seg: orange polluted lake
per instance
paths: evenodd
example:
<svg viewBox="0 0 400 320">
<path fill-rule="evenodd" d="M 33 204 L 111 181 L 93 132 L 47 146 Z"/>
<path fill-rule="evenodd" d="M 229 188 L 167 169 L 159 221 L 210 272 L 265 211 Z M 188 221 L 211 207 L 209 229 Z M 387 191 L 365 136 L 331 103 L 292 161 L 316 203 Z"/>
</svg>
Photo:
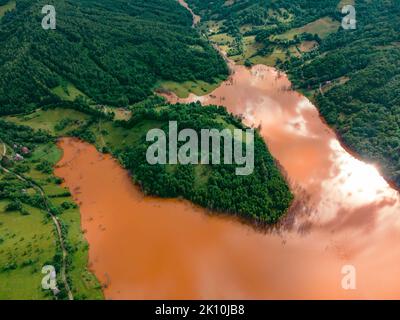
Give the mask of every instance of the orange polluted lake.
<svg viewBox="0 0 400 320">
<path fill-rule="evenodd" d="M 255 66 L 250 70 L 240 66 L 233 66 L 234 72 L 230 79 L 208 96 L 202 97 L 192 96 L 184 101 L 200 101 L 204 104 L 219 104 L 227 106 L 229 111 L 243 115 L 247 124 L 258 126 L 272 153 L 287 173 L 296 201 L 281 225 L 275 231 L 261 232 L 228 217 L 212 216 L 185 201 L 144 197 L 128 175 L 111 156 L 101 154 L 91 145 L 72 139 L 62 139 L 59 144 L 65 153 L 55 173 L 64 179 L 81 209 L 83 228 L 90 246 L 89 256 L 91 269 L 105 286 L 104 293 L 108 299 L 253 299 L 400 298 L 400 253 L 399 194 L 386 183 L 377 169 L 354 158 L 341 147 L 334 134 L 321 120 L 315 107 L 304 97 L 290 89 L 290 83 L 286 76 L 264 66 Z M 356 271 L 356 290 L 342 289 L 342 268 L 347 265 L 354 266 Z M 175 96 L 169 96 L 171 102 L 179 101 Z"/>
</svg>

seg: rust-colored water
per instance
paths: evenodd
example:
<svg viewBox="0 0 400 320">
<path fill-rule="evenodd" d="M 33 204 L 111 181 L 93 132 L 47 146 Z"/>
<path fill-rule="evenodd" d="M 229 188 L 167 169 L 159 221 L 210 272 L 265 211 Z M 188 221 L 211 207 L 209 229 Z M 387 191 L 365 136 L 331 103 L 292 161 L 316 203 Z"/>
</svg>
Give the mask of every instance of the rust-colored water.
<svg viewBox="0 0 400 320">
<path fill-rule="evenodd" d="M 400 279 L 398 275 L 400 263 L 399 196 L 385 181 L 374 166 L 363 163 L 354 158 L 341 147 L 332 131 L 321 121 L 314 106 L 298 93 L 289 90 L 290 83 L 284 75 L 279 75 L 274 69 L 257 65 L 251 70 L 236 65 L 232 78 L 210 95 L 198 98 L 193 96 L 187 100 L 201 100 L 204 104 L 213 103 L 226 105 L 230 111 L 244 115 L 248 124 L 262 125 L 262 132 L 271 151 L 286 171 L 297 200 L 279 231 L 259 232 L 230 218 L 209 216 L 205 211 L 180 200 L 166 200 L 144 197 L 132 183 L 127 173 L 111 157 L 102 155 L 92 146 L 74 139 L 62 139 L 59 144 L 65 153 L 55 173 L 64 179 L 81 208 L 83 229 L 90 244 L 90 267 L 107 288 L 103 291 L 108 299 L 172 299 L 301 298 L 400 298 Z M 356 290 L 344 290 L 341 285 L 343 276 L 341 272 L 344 265 L 353 265 L 356 269 Z"/>
<path fill-rule="evenodd" d="M 399 219 L 400 215 L 399 194 L 382 178 L 376 165 L 363 163 L 352 156 L 341 146 L 334 133 L 320 118 L 317 110 L 310 101 L 298 93 L 290 90 L 291 85 L 286 76 L 269 67 L 261 65 L 254 66 L 251 70 L 241 66 L 230 65 L 234 73 L 229 80 L 211 94 L 203 97 L 191 96 L 187 99 L 179 99 L 173 95 L 166 96 L 172 103 L 199 101 L 204 105 L 211 104 L 225 105 L 232 113 L 242 115 L 247 125 L 261 126 L 261 133 L 273 154 L 283 167 L 289 179 L 297 200 L 280 229 L 285 231 L 282 235 L 288 238 L 282 251 L 275 256 L 283 263 L 291 267 L 285 272 L 280 264 L 272 274 L 279 279 L 293 277 L 290 287 L 297 291 L 295 297 L 308 298 L 344 298 L 348 297 L 367 298 L 400 298 L 400 279 L 395 278 L 400 269 Z M 357 290 L 347 291 L 341 289 L 341 266 L 349 264 L 357 268 Z M 285 297 L 292 297 L 287 286 L 278 286 Z M 298 284 L 304 280 L 310 285 L 306 291 Z M 268 235 L 263 238 L 266 243 L 270 243 L 275 236 Z M 317 249 L 311 243 L 318 242 Z M 281 297 L 276 291 L 273 297 Z M 290 252 L 290 256 L 285 256 L 284 252 Z"/>
<path fill-rule="evenodd" d="M 335 135 L 321 120 L 316 109 L 306 98 L 290 90 L 290 83 L 286 76 L 271 68 L 259 65 L 250 69 L 232 65 L 233 76 L 209 96 L 178 99 L 172 95 L 167 96 L 171 102 L 186 102 L 199 100 L 204 104 L 223 104 L 233 113 L 243 115 L 248 125 L 261 126 L 261 132 L 274 156 L 286 172 L 296 199 L 288 215 L 276 231 L 259 232 L 233 219 L 208 215 L 205 211 L 181 200 L 163 200 L 143 196 L 132 183 L 127 173 L 109 156 L 102 155 L 92 146 L 74 139 L 62 139 L 59 144 L 65 153 L 55 173 L 63 178 L 81 208 L 83 228 L 90 245 L 90 267 L 105 286 L 106 298 L 113 299 L 345 299 L 400 298 L 400 202 L 399 193 L 390 187 L 380 175 L 377 167 L 357 160 L 342 148 Z M 356 290 L 345 290 L 342 286 L 342 268 L 346 265 L 353 265 L 356 271 Z"/>
</svg>

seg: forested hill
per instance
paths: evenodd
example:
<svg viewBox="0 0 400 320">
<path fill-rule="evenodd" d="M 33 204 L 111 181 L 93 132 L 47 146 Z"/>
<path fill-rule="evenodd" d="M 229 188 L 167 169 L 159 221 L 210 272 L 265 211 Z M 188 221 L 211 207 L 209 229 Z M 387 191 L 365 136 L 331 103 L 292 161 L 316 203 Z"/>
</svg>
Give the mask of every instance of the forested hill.
<svg viewBox="0 0 400 320">
<path fill-rule="evenodd" d="M 356 7 L 357 13 L 357 29 L 349 32 L 344 30 L 333 34 L 322 43 L 318 54 L 314 57 L 309 57 L 305 63 L 295 58 L 286 66 L 294 76 L 295 84 L 305 89 L 311 88 L 317 90 L 318 86 L 322 85 L 322 92 L 317 92 L 316 101 L 322 114 L 330 125 L 334 127 L 345 143 L 363 157 L 366 161 L 379 164 L 384 175 L 400 187 L 400 1 L 396 0 L 390 1 L 376 0 L 372 3 L 368 1 L 357 1 Z"/>
<path fill-rule="evenodd" d="M 224 47 L 232 58 L 239 63 L 251 64 L 260 63 L 276 66 L 287 71 L 295 87 L 311 97 L 328 123 L 337 131 L 342 140 L 368 162 L 379 164 L 382 172 L 388 179 L 400 186 L 400 1 L 396 0 L 256 0 L 230 1 L 218 0 L 213 1 L 187 0 L 195 12 L 206 17 L 203 21 L 203 28 L 211 40 Z M 346 3 L 355 7 L 357 24 L 355 30 L 344 30 L 341 26 L 342 18 L 341 9 Z"/>
<path fill-rule="evenodd" d="M 44 30 L 40 24 L 44 15 L 40 10 L 49 2 L 40 0 L 17 0 L 15 9 L 8 12 L 0 19 L 0 114 L 27 111 L 39 106 L 53 103 L 59 99 L 55 92 L 56 87 L 68 85 L 74 87 L 75 91 L 90 98 L 94 103 L 123 106 L 142 100 L 151 94 L 157 80 L 168 80 L 177 81 L 196 80 L 213 81 L 214 77 L 228 74 L 227 66 L 216 51 L 192 28 L 192 18 L 189 12 L 174 0 L 55 0 L 50 3 L 55 6 L 57 17 L 56 30 Z"/>
</svg>

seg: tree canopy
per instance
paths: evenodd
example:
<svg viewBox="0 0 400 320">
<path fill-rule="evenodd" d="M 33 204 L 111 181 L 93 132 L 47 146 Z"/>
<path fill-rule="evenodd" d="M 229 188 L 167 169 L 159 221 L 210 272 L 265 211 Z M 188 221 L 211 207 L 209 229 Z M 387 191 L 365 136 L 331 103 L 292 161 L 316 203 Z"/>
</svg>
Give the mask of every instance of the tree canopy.
<svg viewBox="0 0 400 320">
<path fill-rule="evenodd" d="M 18 0 L 15 9 L 5 15 L 0 22 L 0 114 L 7 114 L 32 110 L 36 107 L 56 103 L 60 99 L 52 90 L 65 82 L 69 82 L 96 103 L 120 106 L 125 106 L 142 100 L 151 95 L 157 81 L 164 80 L 180 81 L 193 80 L 203 80 L 211 83 L 216 77 L 228 74 L 228 69 L 222 58 L 198 32 L 192 28 L 192 18 L 189 12 L 175 1 L 165 0 L 83 0 L 79 1 L 65 0 L 56 0 L 52 2 L 56 10 L 56 30 L 44 30 L 40 24 L 44 16 L 40 11 L 47 2 L 40 0 Z"/>
</svg>

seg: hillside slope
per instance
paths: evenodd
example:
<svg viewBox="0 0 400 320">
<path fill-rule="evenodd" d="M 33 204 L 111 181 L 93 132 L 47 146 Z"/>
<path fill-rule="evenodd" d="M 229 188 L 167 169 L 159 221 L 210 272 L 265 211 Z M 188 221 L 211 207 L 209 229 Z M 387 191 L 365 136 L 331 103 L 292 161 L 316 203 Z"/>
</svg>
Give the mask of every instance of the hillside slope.
<svg viewBox="0 0 400 320">
<path fill-rule="evenodd" d="M 197 14 L 204 14 L 203 28 L 208 34 L 211 40 L 225 47 L 232 59 L 240 63 L 260 63 L 276 66 L 287 71 L 296 89 L 300 90 L 315 101 L 321 113 L 330 125 L 335 128 L 342 141 L 359 154 L 365 161 L 378 164 L 386 178 L 400 187 L 400 7 L 400 2 L 393 0 L 356 0 L 324 0 L 275 0 L 216 1 L 188 0 L 189 3 Z M 345 30 L 340 27 L 342 18 L 341 9 L 346 4 L 353 4 L 356 10 L 357 28 L 353 30 Z"/>
<path fill-rule="evenodd" d="M 167 0 L 83 0 L 79 1 L 59 0 L 53 1 L 57 15 L 56 30 L 44 30 L 41 26 L 43 15 L 40 10 L 48 2 L 39 0 L 17 0 L 16 9 L 5 14 L 0 24 L 0 115 L 30 110 L 38 106 L 54 103 L 59 99 L 56 88 L 70 86 L 96 103 L 123 106 L 142 100 L 152 94 L 155 83 L 159 80 L 185 81 L 190 80 L 201 80 L 212 82 L 215 77 L 227 75 L 227 68 L 219 54 L 192 28 L 192 16 L 175 1 Z"/>
</svg>

